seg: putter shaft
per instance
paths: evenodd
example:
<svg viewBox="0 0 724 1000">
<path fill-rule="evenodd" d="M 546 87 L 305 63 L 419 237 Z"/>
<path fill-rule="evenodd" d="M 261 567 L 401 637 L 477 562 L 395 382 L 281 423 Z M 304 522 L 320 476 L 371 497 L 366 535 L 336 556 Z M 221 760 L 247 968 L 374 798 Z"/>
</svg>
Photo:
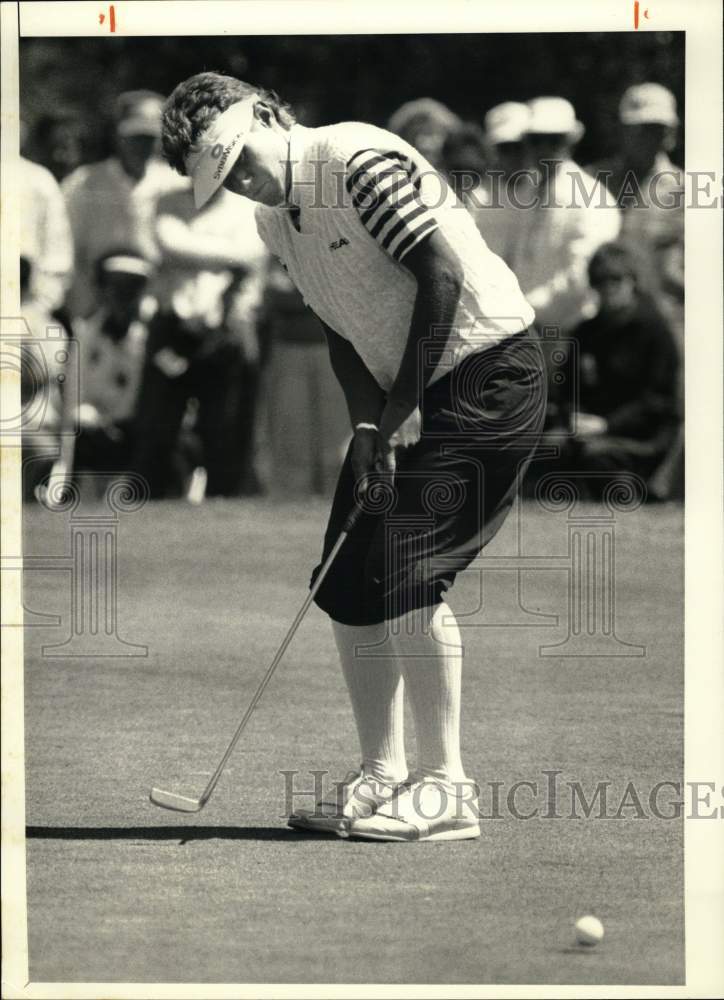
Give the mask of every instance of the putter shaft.
<svg viewBox="0 0 724 1000">
<path fill-rule="evenodd" d="M 362 509 L 357 505 L 346 520 L 343 528 L 278 650 L 262 679 L 237 728 L 226 750 L 199 799 L 193 799 L 154 788 L 150 794 L 150 801 L 161 807 L 182 812 L 196 812 L 203 808 L 211 796 L 226 765 L 253 712 L 261 698 L 277 667 L 325 578 L 332 564 L 348 535 L 362 514 Z"/>
</svg>

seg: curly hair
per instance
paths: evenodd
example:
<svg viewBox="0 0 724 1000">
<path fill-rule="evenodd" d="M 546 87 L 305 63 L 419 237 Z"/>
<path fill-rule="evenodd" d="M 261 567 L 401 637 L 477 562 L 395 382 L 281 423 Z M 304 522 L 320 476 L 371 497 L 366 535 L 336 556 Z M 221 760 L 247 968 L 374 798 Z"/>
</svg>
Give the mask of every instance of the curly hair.
<svg viewBox="0 0 724 1000">
<path fill-rule="evenodd" d="M 295 116 L 290 106 L 281 100 L 275 92 L 214 72 L 203 72 L 190 77 L 176 87 L 165 103 L 162 120 L 162 141 L 163 155 L 172 167 L 181 175 L 186 176 L 185 158 L 190 148 L 215 118 L 233 104 L 255 94 L 272 110 L 279 124 L 288 130 L 295 122 Z"/>
</svg>

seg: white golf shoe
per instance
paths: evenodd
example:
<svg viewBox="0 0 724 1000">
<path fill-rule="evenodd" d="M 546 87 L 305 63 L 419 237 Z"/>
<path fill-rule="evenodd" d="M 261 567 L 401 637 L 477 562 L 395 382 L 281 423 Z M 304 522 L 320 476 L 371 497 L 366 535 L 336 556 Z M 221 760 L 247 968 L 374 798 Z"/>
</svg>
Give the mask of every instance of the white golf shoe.
<svg viewBox="0 0 724 1000">
<path fill-rule="evenodd" d="M 366 839 L 397 841 L 447 841 L 473 839 L 480 837 L 477 785 L 471 781 L 449 783 L 426 777 L 407 781 L 386 803 L 380 805 L 371 816 L 354 818 L 350 823 L 347 836 Z"/>
<path fill-rule="evenodd" d="M 349 836 L 350 825 L 353 820 L 372 817 L 378 807 L 391 800 L 401 783 L 388 783 L 360 772 L 350 772 L 344 780 L 333 785 L 330 793 L 317 803 L 313 809 L 298 809 L 288 818 L 288 825 L 293 828 L 309 831 L 332 833 L 344 838 Z"/>
</svg>

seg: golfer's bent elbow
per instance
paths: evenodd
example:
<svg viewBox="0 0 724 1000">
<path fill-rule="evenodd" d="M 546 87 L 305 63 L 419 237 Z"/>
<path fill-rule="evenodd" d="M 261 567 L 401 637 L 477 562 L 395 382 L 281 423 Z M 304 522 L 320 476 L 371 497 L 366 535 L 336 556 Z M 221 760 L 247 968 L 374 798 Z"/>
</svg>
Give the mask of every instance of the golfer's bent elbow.
<svg viewBox="0 0 724 1000">
<path fill-rule="evenodd" d="M 436 277 L 439 282 L 445 286 L 448 294 L 458 300 L 462 292 L 464 280 L 464 270 L 458 261 L 446 261 L 436 269 Z"/>
</svg>

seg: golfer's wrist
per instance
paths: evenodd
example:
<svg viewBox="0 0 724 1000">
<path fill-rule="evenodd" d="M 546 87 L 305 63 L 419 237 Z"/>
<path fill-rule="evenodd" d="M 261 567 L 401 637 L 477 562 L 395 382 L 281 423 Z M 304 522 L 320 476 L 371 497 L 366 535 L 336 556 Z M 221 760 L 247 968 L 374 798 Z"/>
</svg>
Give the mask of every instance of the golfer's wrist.
<svg viewBox="0 0 724 1000">
<path fill-rule="evenodd" d="M 388 439 L 392 437 L 418 409 L 416 401 L 399 399 L 389 399 L 379 422 L 379 432 L 384 439 Z"/>
<path fill-rule="evenodd" d="M 365 421 L 358 421 L 354 426 L 354 432 L 356 433 L 361 430 L 370 432 L 379 433 L 380 428 L 376 423 Z"/>
</svg>

